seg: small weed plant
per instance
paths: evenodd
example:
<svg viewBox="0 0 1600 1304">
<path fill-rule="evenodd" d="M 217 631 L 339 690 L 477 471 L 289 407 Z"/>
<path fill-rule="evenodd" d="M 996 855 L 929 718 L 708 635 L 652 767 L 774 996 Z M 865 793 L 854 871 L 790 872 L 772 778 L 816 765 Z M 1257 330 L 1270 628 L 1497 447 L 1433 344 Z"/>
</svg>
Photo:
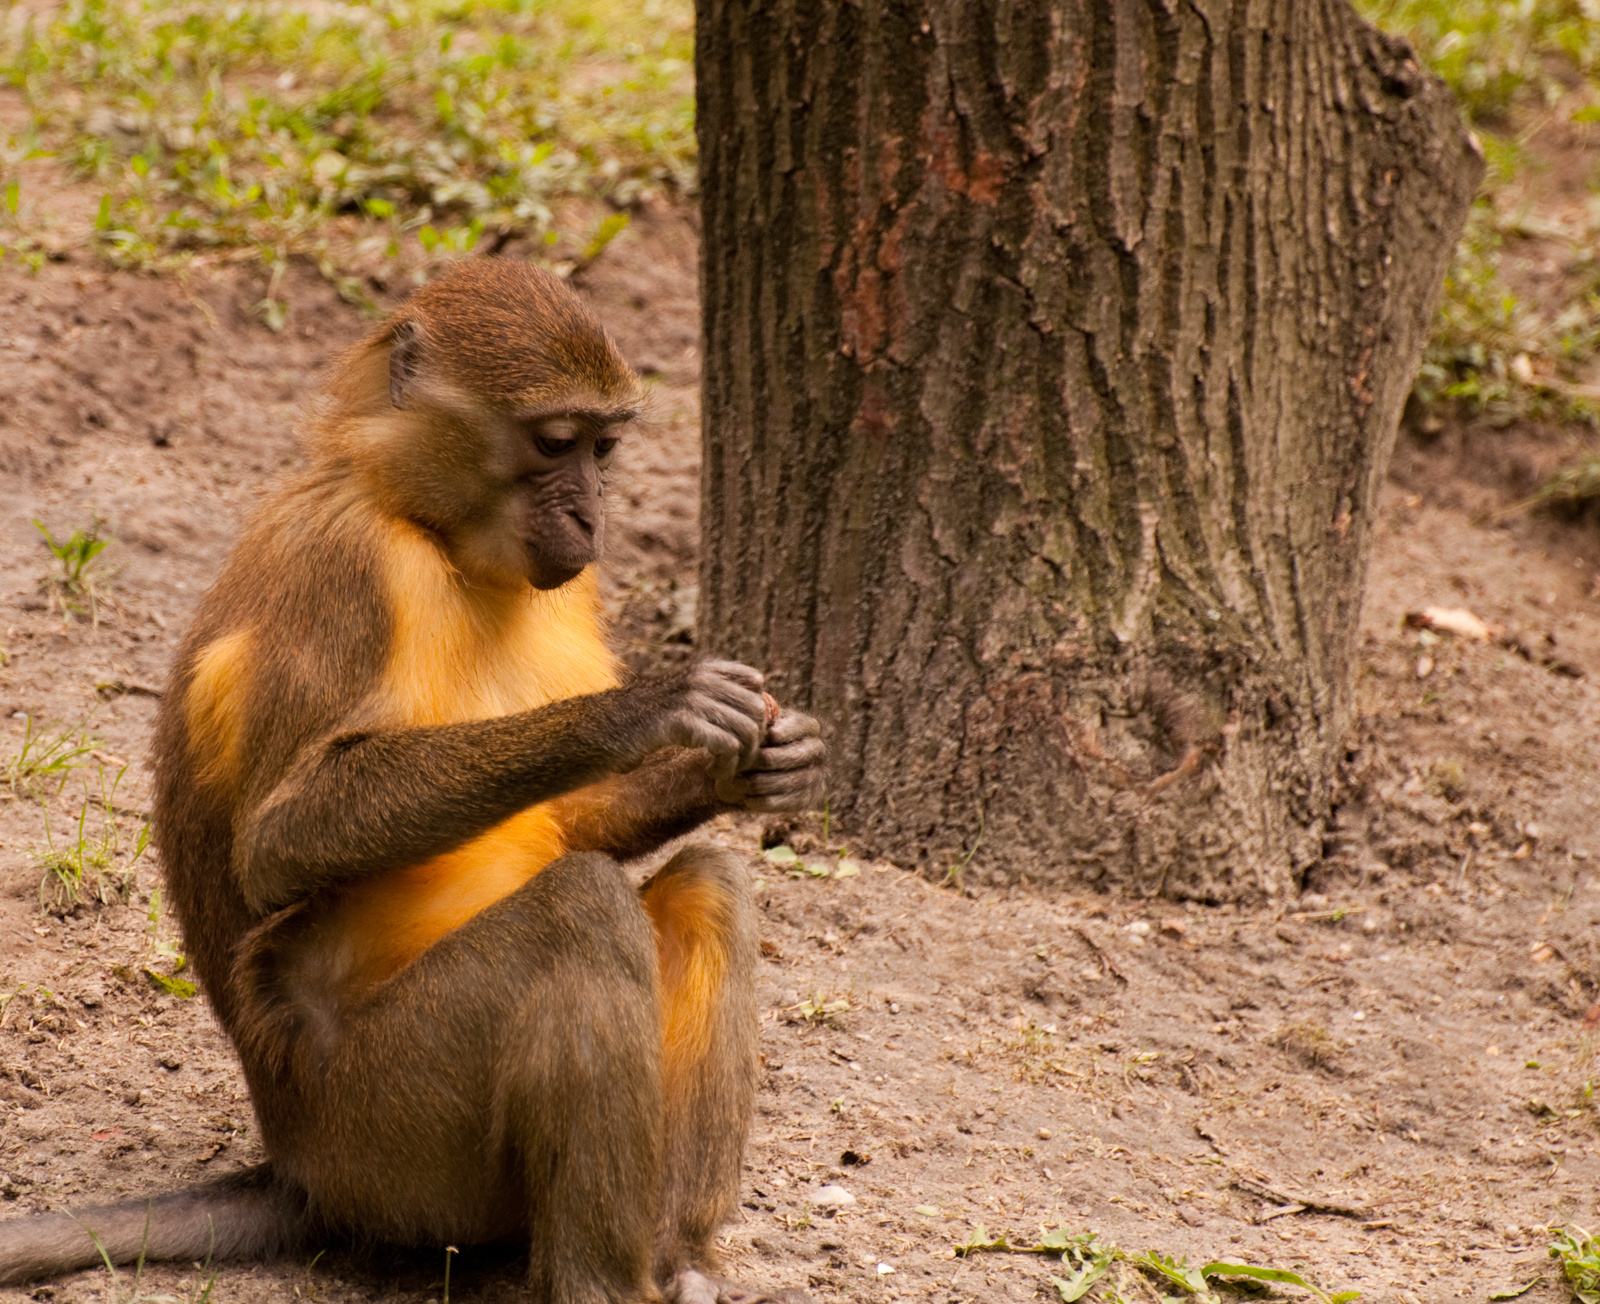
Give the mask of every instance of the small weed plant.
<svg viewBox="0 0 1600 1304">
<path fill-rule="evenodd" d="M 36 519 L 32 522 L 55 558 L 56 566 L 39 581 L 39 589 L 68 621 L 86 615 L 97 626 L 105 573 L 99 561 L 100 555 L 111 541 L 101 537 L 102 522 L 95 517 L 88 528 L 75 530 L 69 538 L 59 542 L 46 526 Z"/>
<path fill-rule="evenodd" d="M 162 894 L 159 888 L 154 888 L 150 894 L 147 916 L 147 927 L 143 973 L 154 987 L 180 999 L 191 999 L 199 991 L 194 983 L 181 975 L 187 964 L 187 959 L 175 942 L 163 935 L 162 924 L 164 911 Z"/>
<path fill-rule="evenodd" d="M 1186 1258 L 1164 1255 L 1155 1249 L 1131 1254 L 1088 1230 L 1074 1233 L 1062 1228 L 1048 1230 L 1036 1240 L 1012 1242 L 1005 1233 L 991 1237 L 986 1227 L 979 1223 L 966 1241 L 954 1247 L 958 1257 L 987 1252 L 1024 1253 L 1058 1257 L 1066 1275 L 1050 1277 L 1051 1284 L 1062 1304 L 1092 1299 L 1104 1304 L 1131 1304 L 1151 1298 L 1149 1287 L 1157 1289 L 1157 1298 L 1174 1302 L 1190 1298 L 1197 1304 L 1222 1304 L 1222 1298 L 1211 1286 L 1216 1278 L 1298 1287 L 1320 1304 L 1350 1304 L 1361 1296 L 1359 1290 L 1329 1291 L 1301 1275 L 1288 1270 L 1217 1261 L 1191 1268 Z"/>
<path fill-rule="evenodd" d="M 120 865 L 121 833 L 114 797 L 128 767 L 121 767 L 108 782 L 104 765 L 99 768 L 99 794 L 93 796 L 85 782 L 82 805 L 70 840 L 58 843 L 51 830 L 46 806 L 45 847 L 34 854 L 40 873 L 39 900 L 42 911 L 65 915 L 88 903 L 106 904 L 127 898 L 134 881 L 137 864 L 148 847 L 149 825 L 142 825 L 129 859 Z M 98 832 L 90 830 L 90 809 L 97 811 Z"/>
<path fill-rule="evenodd" d="M 37 728 L 31 715 L 25 718 L 23 739 L 19 750 L 4 760 L 0 773 L 11 792 L 16 793 L 20 790 L 36 797 L 49 787 L 58 794 L 69 776 L 88 759 L 98 744 L 89 734 L 85 725 L 61 726 L 55 729 Z"/>
<path fill-rule="evenodd" d="M 104 1243 L 96 1231 L 85 1223 L 83 1227 L 100 1255 L 111 1281 L 113 1304 L 210 1304 L 218 1272 L 211 1264 L 213 1253 L 208 1251 L 204 1264 L 196 1263 L 198 1276 L 184 1297 L 168 1294 L 147 1294 L 142 1287 L 149 1237 L 149 1216 L 147 1212 L 143 1246 L 135 1263 L 131 1282 L 124 1283 Z"/>
<path fill-rule="evenodd" d="M 1600 1304 L 1600 1238 L 1593 1237 L 1584 1229 L 1572 1226 L 1558 1232 L 1550 1247 L 1550 1255 L 1559 1264 L 1564 1278 L 1577 1304 Z"/>
</svg>

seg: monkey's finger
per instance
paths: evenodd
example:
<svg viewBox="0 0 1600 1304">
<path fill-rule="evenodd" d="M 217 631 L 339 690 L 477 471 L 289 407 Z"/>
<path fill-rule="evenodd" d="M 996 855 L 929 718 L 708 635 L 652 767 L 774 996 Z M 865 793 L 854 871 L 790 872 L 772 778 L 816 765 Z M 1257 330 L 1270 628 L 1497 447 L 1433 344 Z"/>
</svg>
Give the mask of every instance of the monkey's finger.
<svg viewBox="0 0 1600 1304">
<path fill-rule="evenodd" d="M 748 797 L 740 804 L 744 810 L 753 813 L 775 813 L 808 811 L 818 809 L 821 804 L 822 793 L 820 787 L 817 791 L 771 797 Z"/>
<path fill-rule="evenodd" d="M 767 745 L 792 743 L 807 737 L 820 737 L 820 723 L 814 718 L 796 711 L 784 710 L 767 730 Z"/>
<path fill-rule="evenodd" d="M 734 709 L 764 730 L 766 726 L 766 711 L 763 694 L 735 681 L 727 680 L 710 680 L 698 685 L 692 690 L 692 694 L 709 701 L 714 701 Z"/>
<path fill-rule="evenodd" d="M 764 677 L 761 672 L 741 663 L 721 660 L 709 660 L 698 664 L 695 668 L 697 679 L 702 671 L 706 675 L 732 681 L 759 694 L 764 687 Z"/>
<path fill-rule="evenodd" d="M 819 738 L 807 737 L 795 742 L 780 746 L 766 745 L 761 748 L 746 769 L 752 772 L 769 771 L 789 771 L 821 766 L 826 762 L 827 748 Z"/>
<path fill-rule="evenodd" d="M 684 711 L 677 714 L 669 733 L 673 745 L 705 750 L 714 757 L 713 772 L 717 774 L 733 774 L 737 769 L 745 751 L 744 740 L 734 731 L 724 728 L 718 722 L 705 718 L 700 712 Z"/>
<path fill-rule="evenodd" d="M 747 772 L 738 776 L 747 795 L 753 797 L 774 797 L 804 793 L 820 788 L 823 778 L 821 770 L 802 770 L 798 771 Z"/>
<path fill-rule="evenodd" d="M 699 705 L 706 720 L 716 727 L 735 736 L 739 741 L 739 768 L 747 768 L 759 750 L 764 726 L 764 715 L 758 714 L 753 717 L 740 710 L 738 704 L 713 701 L 700 701 Z"/>
<path fill-rule="evenodd" d="M 761 695 L 724 681 L 719 692 L 699 692 L 692 699 L 708 718 L 720 727 L 738 736 L 741 742 L 739 769 L 750 765 L 761 745 L 766 726 L 765 704 Z"/>
</svg>

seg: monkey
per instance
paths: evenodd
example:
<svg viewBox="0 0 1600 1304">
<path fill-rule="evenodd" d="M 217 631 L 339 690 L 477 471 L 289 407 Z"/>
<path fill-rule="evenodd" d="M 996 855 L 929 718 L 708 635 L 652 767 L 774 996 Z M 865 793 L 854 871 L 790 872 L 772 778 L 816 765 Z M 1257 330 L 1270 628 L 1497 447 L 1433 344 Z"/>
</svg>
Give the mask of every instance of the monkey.
<svg viewBox="0 0 1600 1304">
<path fill-rule="evenodd" d="M 422 288 L 340 360 L 306 418 L 304 466 L 255 510 L 179 646 L 156 726 L 153 823 L 184 945 L 214 1013 L 237 1049 L 267 1161 L 219 1181 L 151 1200 L 0 1223 L 0 1281 L 24 1281 L 110 1260 L 270 1257 L 327 1236 L 410 1246 L 525 1243 L 532 1297 L 553 1304 L 715 1304 L 756 1298 L 720 1278 L 712 1237 L 733 1208 L 756 1089 L 755 912 L 742 860 L 714 845 L 686 845 L 637 889 L 623 867 L 726 810 L 796 810 L 820 805 L 827 753 L 816 720 L 791 709 L 770 715 L 760 672 L 718 659 L 625 685 L 606 641 L 595 568 L 604 544 L 606 471 L 643 389 L 611 338 L 570 287 L 525 263 L 489 258 L 464 262 Z"/>
</svg>

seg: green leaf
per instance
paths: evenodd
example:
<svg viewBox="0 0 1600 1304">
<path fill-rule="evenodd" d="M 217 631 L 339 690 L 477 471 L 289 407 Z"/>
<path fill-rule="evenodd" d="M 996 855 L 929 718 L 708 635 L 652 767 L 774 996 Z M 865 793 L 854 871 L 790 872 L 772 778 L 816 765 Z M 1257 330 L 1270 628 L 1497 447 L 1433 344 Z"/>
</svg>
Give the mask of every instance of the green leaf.
<svg viewBox="0 0 1600 1304">
<path fill-rule="evenodd" d="M 194 997 L 198 990 L 195 984 L 187 980 L 162 974 L 147 967 L 144 971 L 146 976 L 155 986 L 169 994 L 180 999 L 189 999 Z"/>
<path fill-rule="evenodd" d="M 1547 1279 L 1544 1275 L 1539 1275 L 1520 1286 L 1510 1287 L 1503 1290 L 1491 1292 L 1488 1296 L 1489 1301 L 1504 1301 L 1516 1299 L 1525 1294 L 1533 1288 Z"/>
<path fill-rule="evenodd" d="M 1110 1254 L 1082 1266 L 1067 1279 L 1051 1276 L 1051 1282 L 1064 1304 L 1071 1304 L 1082 1299 L 1099 1281 L 1106 1273 L 1111 1265 L 1112 1259 Z"/>
<path fill-rule="evenodd" d="M 581 261 L 588 263 L 593 261 L 617 235 L 628 226 L 630 218 L 626 213 L 615 213 L 608 216 L 599 224 L 584 251 Z"/>
<path fill-rule="evenodd" d="M 1185 1258 L 1163 1256 L 1154 1250 L 1129 1257 L 1129 1262 L 1193 1293 L 1205 1300 L 1216 1300 L 1215 1296 L 1208 1288 L 1203 1271 L 1189 1268 Z"/>
<path fill-rule="evenodd" d="M 1199 1269 L 1204 1277 L 1221 1276 L 1242 1276 L 1258 1280 L 1297 1285 L 1305 1289 L 1315 1289 L 1310 1284 L 1297 1274 L 1286 1270 L 1256 1267 L 1248 1265 L 1213 1262 Z"/>
<path fill-rule="evenodd" d="M 1004 1232 L 995 1238 L 990 1238 L 985 1224 L 980 1223 L 976 1225 L 968 1239 L 955 1247 L 955 1252 L 959 1257 L 982 1251 L 1008 1251 L 1012 1249 Z"/>
<path fill-rule="evenodd" d="M 795 865 L 801 860 L 798 854 L 790 847 L 786 845 L 780 845 L 768 849 L 762 854 L 769 863 L 780 866 Z"/>
<path fill-rule="evenodd" d="M 267 327 L 275 333 L 280 332 L 286 323 L 288 311 L 288 305 L 286 301 L 267 298 L 259 302 L 256 307 Z"/>
<path fill-rule="evenodd" d="M 18 211 L 20 187 L 18 181 L 14 179 L 7 184 L 4 194 L 4 200 L 6 208 L 14 217 Z"/>
<path fill-rule="evenodd" d="M 1600 106 L 1590 106 L 1579 110 L 1572 115 L 1570 121 L 1577 123 L 1600 122 Z M 1511 1298 L 1507 1297 L 1491 1296 L 1491 1298 Z"/>
</svg>

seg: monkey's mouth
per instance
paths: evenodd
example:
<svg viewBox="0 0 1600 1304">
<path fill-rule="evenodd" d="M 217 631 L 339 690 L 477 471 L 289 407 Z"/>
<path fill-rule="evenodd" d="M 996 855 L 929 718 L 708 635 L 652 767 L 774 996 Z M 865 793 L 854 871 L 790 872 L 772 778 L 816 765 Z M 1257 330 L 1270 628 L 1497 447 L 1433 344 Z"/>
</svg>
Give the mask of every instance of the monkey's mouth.
<svg viewBox="0 0 1600 1304">
<path fill-rule="evenodd" d="M 592 537 L 563 541 L 565 546 L 552 547 L 549 541 L 542 543 L 528 542 L 524 546 L 527 563 L 526 572 L 530 583 L 537 589 L 544 591 L 556 589 L 569 582 L 600 556 Z"/>
</svg>

